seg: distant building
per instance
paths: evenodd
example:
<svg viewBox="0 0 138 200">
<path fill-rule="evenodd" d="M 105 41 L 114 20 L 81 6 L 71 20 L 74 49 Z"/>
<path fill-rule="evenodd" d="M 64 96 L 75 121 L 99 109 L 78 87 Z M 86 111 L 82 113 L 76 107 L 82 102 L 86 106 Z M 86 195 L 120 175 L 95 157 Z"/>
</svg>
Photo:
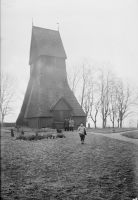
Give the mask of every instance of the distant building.
<svg viewBox="0 0 138 200">
<path fill-rule="evenodd" d="M 30 58 L 29 62 L 30 66 L 30 77 L 28 85 L 21 110 L 21 111 L 16 122 L 17 125 L 22 125 L 26 124 L 30 127 L 34 128 L 49 127 L 57 128 L 58 127 L 62 128 L 65 118 L 72 117 L 74 120 L 76 126 L 78 126 L 80 122 L 86 123 L 86 116 L 73 93 L 70 88 L 67 81 L 66 66 L 65 61 L 67 58 L 62 42 L 59 31 L 50 30 L 33 26 L 32 29 L 32 34 L 30 50 Z"/>
</svg>

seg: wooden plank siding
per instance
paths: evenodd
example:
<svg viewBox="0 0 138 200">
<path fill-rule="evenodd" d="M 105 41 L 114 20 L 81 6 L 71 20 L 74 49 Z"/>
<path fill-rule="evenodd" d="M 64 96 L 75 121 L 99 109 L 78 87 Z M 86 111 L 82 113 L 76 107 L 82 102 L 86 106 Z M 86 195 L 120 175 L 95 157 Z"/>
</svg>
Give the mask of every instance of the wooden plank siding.
<svg viewBox="0 0 138 200">
<path fill-rule="evenodd" d="M 33 128 L 38 128 L 38 118 L 30 118 L 26 121 L 28 121 L 28 127 Z"/>
<path fill-rule="evenodd" d="M 43 117 L 39 118 L 38 128 L 39 127 L 40 128 L 45 127 L 46 128 L 47 127 L 52 128 L 53 120 L 53 118 L 51 117 Z"/>
<path fill-rule="evenodd" d="M 70 111 L 66 110 L 62 111 L 64 110 L 57 110 L 53 111 L 53 121 L 56 122 L 64 122 L 65 119 L 71 116 L 70 113 Z"/>
</svg>

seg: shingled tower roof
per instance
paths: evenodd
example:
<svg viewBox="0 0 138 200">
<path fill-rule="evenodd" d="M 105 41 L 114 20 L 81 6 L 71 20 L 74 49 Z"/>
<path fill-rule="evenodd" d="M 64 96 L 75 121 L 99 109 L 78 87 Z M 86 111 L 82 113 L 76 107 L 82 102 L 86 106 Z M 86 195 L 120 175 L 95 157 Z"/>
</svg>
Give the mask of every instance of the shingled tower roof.
<svg viewBox="0 0 138 200">
<path fill-rule="evenodd" d="M 33 26 L 32 31 L 32 35 L 30 51 L 30 55 L 29 64 L 33 63 L 39 56 L 44 55 L 56 57 L 65 58 L 65 59 L 67 58 L 63 45 L 59 32 L 60 31 L 57 31 L 41 28 Z"/>
</svg>

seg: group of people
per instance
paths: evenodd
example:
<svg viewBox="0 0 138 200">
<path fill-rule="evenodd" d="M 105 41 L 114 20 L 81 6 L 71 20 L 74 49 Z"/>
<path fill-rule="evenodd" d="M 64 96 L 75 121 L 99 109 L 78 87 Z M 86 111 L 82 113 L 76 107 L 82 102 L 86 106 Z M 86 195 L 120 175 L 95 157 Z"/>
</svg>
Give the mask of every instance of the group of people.
<svg viewBox="0 0 138 200">
<path fill-rule="evenodd" d="M 74 131 L 74 120 L 71 118 L 67 118 L 66 120 L 65 118 L 64 125 L 64 130 L 67 131 Z M 83 124 L 84 123 L 80 123 L 80 125 L 78 129 L 81 141 L 81 144 L 84 144 L 85 137 L 86 133 L 86 129 Z"/>
<path fill-rule="evenodd" d="M 74 131 L 74 120 L 71 118 L 67 118 L 66 120 L 65 118 L 64 125 L 64 130 L 67 131 Z"/>
</svg>

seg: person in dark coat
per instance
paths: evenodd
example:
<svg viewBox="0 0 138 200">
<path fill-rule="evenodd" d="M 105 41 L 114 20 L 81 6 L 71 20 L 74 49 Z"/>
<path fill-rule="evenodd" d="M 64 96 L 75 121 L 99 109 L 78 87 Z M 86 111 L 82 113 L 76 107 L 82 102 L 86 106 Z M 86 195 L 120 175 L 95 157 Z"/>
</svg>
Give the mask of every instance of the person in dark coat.
<svg viewBox="0 0 138 200">
<path fill-rule="evenodd" d="M 65 119 L 64 122 L 64 130 L 67 131 L 66 122 L 67 119 Z"/>
<path fill-rule="evenodd" d="M 11 131 L 11 137 L 14 137 L 14 132 L 12 128 Z"/>
<path fill-rule="evenodd" d="M 69 124 L 69 130 L 72 131 L 74 130 L 74 120 L 71 118 L 70 117 Z"/>
<path fill-rule="evenodd" d="M 21 135 L 24 135 L 24 132 L 22 128 Z"/>
</svg>

